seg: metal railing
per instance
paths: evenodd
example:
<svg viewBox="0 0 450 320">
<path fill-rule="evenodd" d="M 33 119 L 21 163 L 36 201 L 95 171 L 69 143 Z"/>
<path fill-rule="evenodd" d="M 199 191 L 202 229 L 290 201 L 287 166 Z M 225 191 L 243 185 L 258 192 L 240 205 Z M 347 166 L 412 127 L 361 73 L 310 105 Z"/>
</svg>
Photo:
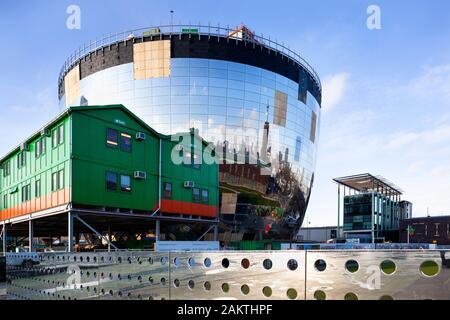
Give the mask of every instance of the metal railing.
<svg viewBox="0 0 450 320">
<path fill-rule="evenodd" d="M 135 38 L 143 38 L 143 33 L 153 29 L 159 29 L 159 33 L 152 35 L 161 37 L 165 35 L 173 36 L 183 34 L 189 34 L 201 36 L 228 37 L 230 33 L 236 30 L 236 28 L 224 27 L 212 25 L 203 25 L 199 24 L 187 24 L 165 25 L 135 29 L 116 33 L 112 33 L 84 44 L 71 54 L 64 64 L 59 75 L 59 84 L 62 82 L 64 77 L 70 69 L 87 55 L 97 50 L 116 43 L 126 41 Z M 320 78 L 317 73 L 309 63 L 296 52 L 292 50 L 283 43 L 279 43 L 269 37 L 254 35 L 252 39 L 239 39 L 254 44 L 260 44 L 268 49 L 281 54 L 300 65 L 306 70 L 317 83 L 321 93 L 322 89 Z"/>
<path fill-rule="evenodd" d="M 99 299 L 134 299 L 141 300 L 164 299 L 230 299 L 247 300 L 264 299 L 320 300 L 425 299 L 450 299 L 450 251 L 439 250 L 347 251 L 250 251 L 182 252 L 156 253 L 147 251 L 100 253 L 41 253 L 33 255 L 7 254 L 7 294 L 9 299 L 50 300 Z"/>
</svg>

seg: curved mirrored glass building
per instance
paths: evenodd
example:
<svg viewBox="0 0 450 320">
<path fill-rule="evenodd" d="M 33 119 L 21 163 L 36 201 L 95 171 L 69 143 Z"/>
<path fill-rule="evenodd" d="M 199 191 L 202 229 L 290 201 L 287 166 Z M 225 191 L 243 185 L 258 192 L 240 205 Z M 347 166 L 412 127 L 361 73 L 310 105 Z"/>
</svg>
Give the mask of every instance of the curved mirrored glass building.
<svg viewBox="0 0 450 320">
<path fill-rule="evenodd" d="M 214 144 L 225 157 L 220 166 L 220 207 L 221 217 L 220 232 L 222 241 L 265 238 L 288 240 L 302 223 L 312 188 L 320 124 L 321 102 L 321 83 L 315 71 L 299 56 L 285 47 L 265 38 L 256 36 L 244 26 L 232 30 L 215 26 L 168 26 L 137 30 L 115 35 L 86 45 L 71 56 L 62 69 L 59 80 L 59 100 L 62 108 L 73 105 L 86 105 L 123 104 L 160 133 L 172 134 L 196 128 L 204 139 Z"/>
</svg>

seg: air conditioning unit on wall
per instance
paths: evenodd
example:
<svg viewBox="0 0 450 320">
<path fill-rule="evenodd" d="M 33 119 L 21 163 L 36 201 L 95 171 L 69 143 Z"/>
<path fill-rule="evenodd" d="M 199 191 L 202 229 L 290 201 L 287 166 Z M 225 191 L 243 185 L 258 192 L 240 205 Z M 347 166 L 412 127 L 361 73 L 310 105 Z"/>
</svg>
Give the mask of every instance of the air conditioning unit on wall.
<svg viewBox="0 0 450 320">
<path fill-rule="evenodd" d="M 140 141 L 144 141 L 146 138 L 146 134 L 141 132 L 137 132 L 136 135 L 136 140 Z"/>
<path fill-rule="evenodd" d="M 136 171 L 134 174 L 134 178 L 138 180 L 146 180 L 146 172 L 140 171 Z"/>
<path fill-rule="evenodd" d="M 195 184 L 194 181 L 185 181 L 184 183 L 184 187 L 187 188 L 194 188 Z"/>
</svg>

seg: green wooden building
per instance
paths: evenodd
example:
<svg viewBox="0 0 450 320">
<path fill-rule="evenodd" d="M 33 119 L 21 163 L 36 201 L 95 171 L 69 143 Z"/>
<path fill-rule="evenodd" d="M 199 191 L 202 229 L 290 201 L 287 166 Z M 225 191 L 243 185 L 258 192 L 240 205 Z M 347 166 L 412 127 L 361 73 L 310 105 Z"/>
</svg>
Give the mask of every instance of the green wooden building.
<svg viewBox="0 0 450 320">
<path fill-rule="evenodd" d="M 160 222 L 199 223 L 216 226 L 218 219 L 218 164 L 199 163 L 197 159 L 201 157 L 207 145 L 193 130 L 188 133 L 171 136 L 161 135 L 147 125 L 122 105 L 105 106 L 86 106 L 69 108 L 5 156 L 0 159 L 0 222 L 7 233 L 8 228 L 20 230 L 28 229 L 29 239 L 39 234 L 36 223 L 48 219 L 47 223 L 41 223 L 44 236 L 63 230 L 69 237 L 69 249 L 73 248 L 73 216 L 81 221 L 83 228 L 104 230 L 104 224 L 123 226 L 134 221 L 133 227 L 137 228 L 141 224 L 155 223 L 156 232 L 158 237 Z M 64 213 L 67 218 L 67 230 L 59 220 Z M 91 224 L 87 223 L 83 215 L 90 218 Z M 174 157 L 182 162 L 173 161 Z M 178 143 L 184 138 L 183 144 Z"/>
</svg>

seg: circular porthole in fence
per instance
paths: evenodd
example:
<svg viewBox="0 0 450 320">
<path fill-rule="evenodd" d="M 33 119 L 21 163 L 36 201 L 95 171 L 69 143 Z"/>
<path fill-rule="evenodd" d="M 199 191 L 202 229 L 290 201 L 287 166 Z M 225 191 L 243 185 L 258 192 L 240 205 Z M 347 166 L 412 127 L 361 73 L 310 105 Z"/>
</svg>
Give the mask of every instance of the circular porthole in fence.
<svg viewBox="0 0 450 320">
<path fill-rule="evenodd" d="M 422 274 L 428 277 L 431 277 L 436 276 L 439 272 L 439 265 L 434 261 L 426 261 L 422 263 L 420 267 L 420 270 Z"/>
<path fill-rule="evenodd" d="M 314 299 L 317 300 L 326 300 L 326 294 L 325 292 L 321 290 L 318 290 L 314 292 Z"/>
<path fill-rule="evenodd" d="M 298 268 L 298 264 L 296 260 L 294 259 L 290 259 L 287 264 L 288 269 L 292 271 L 296 270 Z"/>
<path fill-rule="evenodd" d="M 348 260 L 345 265 L 346 270 L 351 273 L 356 273 L 359 269 L 359 265 L 357 261 L 353 260 Z"/>
<path fill-rule="evenodd" d="M 241 291 L 243 295 L 248 295 L 250 291 L 250 287 L 247 285 L 245 284 L 241 286 Z"/>
<path fill-rule="evenodd" d="M 228 283 L 223 283 L 221 287 L 223 292 L 226 293 L 228 293 L 230 289 L 230 287 Z"/>
<path fill-rule="evenodd" d="M 119 258 L 117 259 L 119 263 L 122 263 L 122 258 L 121 257 L 117 257 Z"/>
<path fill-rule="evenodd" d="M 204 266 L 208 268 L 212 266 L 211 265 L 212 263 L 210 258 L 205 258 L 204 261 Z"/>
<path fill-rule="evenodd" d="M 322 272 L 326 270 L 327 266 L 326 262 L 324 260 L 320 259 L 318 259 L 315 263 L 314 265 L 316 270 L 320 272 Z"/>
<path fill-rule="evenodd" d="M 149 296 L 148 299 L 149 300 L 154 300 L 154 297 L 153 296 Z"/>
<path fill-rule="evenodd" d="M 351 293 L 347 293 L 344 297 L 345 300 L 358 300 L 358 296 L 356 294 L 349 292 Z"/>
<path fill-rule="evenodd" d="M 266 286 L 267 287 L 264 287 L 262 291 L 265 297 L 271 297 L 272 293 L 272 289 L 270 287 Z"/>
<path fill-rule="evenodd" d="M 241 264 L 242 268 L 247 269 L 248 269 L 250 265 L 250 261 L 246 258 L 244 258 L 243 260 L 242 258 Z"/>
<path fill-rule="evenodd" d="M 205 281 L 207 282 L 204 282 L 204 288 L 206 291 L 210 291 L 211 289 L 211 283 L 209 281 Z"/>
<path fill-rule="evenodd" d="M 191 256 L 188 260 L 188 265 L 190 268 L 194 268 L 195 264 L 195 259 L 192 257 Z"/>
<path fill-rule="evenodd" d="M 150 276 L 148 279 L 149 283 L 152 284 L 154 283 L 154 281 L 153 277 Z"/>
<path fill-rule="evenodd" d="M 380 268 L 384 274 L 389 275 L 393 274 L 396 270 L 396 264 L 391 260 L 385 260 L 380 264 Z"/>
<path fill-rule="evenodd" d="M 229 267 L 230 263 L 228 258 L 224 258 L 223 260 L 222 258 L 222 267 L 227 268 Z"/>
<path fill-rule="evenodd" d="M 380 300 L 394 300 L 393 297 L 392 297 L 388 295 L 385 295 L 381 297 Z"/>
<path fill-rule="evenodd" d="M 263 261 L 263 265 L 264 269 L 269 270 L 272 268 L 273 264 L 271 260 L 270 259 L 266 259 Z"/>
<path fill-rule="evenodd" d="M 177 258 L 174 258 L 173 262 L 176 267 L 179 267 L 181 262 L 181 259 L 179 257 L 175 257 Z"/>
<path fill-rule="evenodd" d="M 167 258 L 165 257 L 161 257 L 160 261 L 161 265 L 165 265 L 167 262 Z"/>
<path fill-rule="evenodd" d="M 161 278 L 160 283 L 161 281 L 161 285 L 165 286 L 166 284 L 166 279 L 165 278 Z"/>
<path fill-rule="evenodd" d="M 148 263 L 151 265 L 153 265 L 153 258 L 151 257 L 148 258 Z"/>
<path fill-rule="evenodd" d="M 195 287 L 195 283 L 194 280 L 189 280 L 188 282 L 188 286 L 192 291 Z"/>
<path fill-rule="evenodd" d="M 292 288 L 291 288 L 287 290 L 287 297 L 292 300 L 295 300 L 297 298 L 298 294 L 296 290 Z"/>
</svg>

